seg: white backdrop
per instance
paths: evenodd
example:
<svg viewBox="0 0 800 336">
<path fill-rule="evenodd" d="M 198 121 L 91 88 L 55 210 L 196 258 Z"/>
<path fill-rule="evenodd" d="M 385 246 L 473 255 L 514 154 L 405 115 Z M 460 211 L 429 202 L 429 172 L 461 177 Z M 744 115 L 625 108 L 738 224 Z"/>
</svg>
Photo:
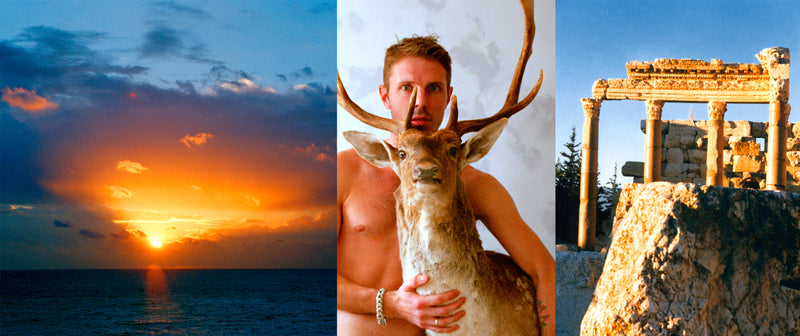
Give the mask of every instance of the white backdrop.
<svg viewBox="0 0 800 336">
<path fill-rule="evenodd" d="M 337 65 L 343 82 L 351 98 L 367 111 L 387 117 L 389 113 L 381 103 L 377 88 L 382 82 L 383 61 L 385 49 L 399 40 L 414 34 L 421 35 L 436 34 L 453 59 L 452 76 L 453 94 L 458 97 L 460 119 L 484 118 L 499 110 L 503 103 L 521 50 L 524 20 L 520 4 L 514 0 L 479 1 L 449 0 L 339 0 L 337 12 Z M 536 232 L 553 255 L 555 236 L 554 145 L 555 125 L 555 5 L 552 1 L 537 1 L 534 8 L 536 27 L 532 57 L 528 64 L 521 95 L 525 95 L 535 84 L 540 68 L 544 73 L 544 82 L 538 95 L 530 106 L 514 115 L 490 153 L 472 166 L 494 176 L 509 190 L 524 220 Z M 351 148 L 341 135 L 342 131 L 353 130 L 371 132 L 385 138 L 388 133 L 363 125 L 340 107 L 337 118 L 337 151 Z M 485 249 L 505 251 L 483 225 L 478 224 Z"/>
</svg>

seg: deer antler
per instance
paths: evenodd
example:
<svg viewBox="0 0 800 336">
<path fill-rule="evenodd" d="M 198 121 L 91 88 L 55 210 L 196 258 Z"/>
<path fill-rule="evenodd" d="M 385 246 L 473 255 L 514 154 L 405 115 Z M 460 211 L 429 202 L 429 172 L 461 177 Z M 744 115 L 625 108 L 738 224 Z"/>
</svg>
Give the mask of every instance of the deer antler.
<svg viewBox="0 0 800 336">
<path fill-rule="evenodd" d="M 341 106 L 357 119 L 366 124 L 398 135 L 404 125 L 400 121 L 382 117 L 367 112 L 350 99 L 339 76 L 338 69 L 337 72 L 337 103 Z"/>
<path fill-rule="evenodd" d="M 455 96 L 453 96 L 451 107 L 451 118 L 447 128 L 452 130 L 461 135 L 479 130 L 491 123 L 502 118 L 507 118 L 518 112 L 531 103 L 538 93 L 542 83 L 544 73 L 540 70 L 538 81 L 529 94 L 519 102 L 520 87 L 525 69 L 527 63 L 532 53 L 532 45 L 535 32 L 533 5 L 533 0 L 520 0 L 523 10 L 525 18 L 525 30 L 522 50 L 507 96 L 504 106 L 493 116 L 481 119 L 468 120 L 455 122 L 457 119 L 457 109 Z M 452 117 L 455 113 L 456 117 Z"/>
</svg>

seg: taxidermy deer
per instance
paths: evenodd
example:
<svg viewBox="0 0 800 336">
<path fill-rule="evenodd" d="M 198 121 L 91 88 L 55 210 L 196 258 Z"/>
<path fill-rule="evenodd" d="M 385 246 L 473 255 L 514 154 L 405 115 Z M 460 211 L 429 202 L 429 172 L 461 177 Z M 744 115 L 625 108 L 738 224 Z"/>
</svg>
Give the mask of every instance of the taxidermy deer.
<svg viewBox="0 0 800 336">
<path fill-rule="evenodd" d="M 519 100 L 520 86 L 526 64 L 531 55 L 534 30 L 532 0 L 521 0 L 525 16 L 525 37 L 522 51 L 504 107 L 492 117 L 476 120 L 458 121 L 457 98 L 452 96 L 450 117 L 446 128 L 433 132 L 426 132 L 410 127 L 416 100 L 416 87 L 410 100 L 407 115 L 404 121 L 383 118 L 366 112 L 350 99 L 337 75 L 338 103 L 360 121 L 374 127 L 392 132 L 397 136 L 397 148 L 368 133 L 350 131 L 343 134 L 363 159 L 378 167 L 392 166 L 400 179 L 400 185 L 395 192 L 397 226 L 403 277 L 407 278 L 420 274 L 429 274 L 429 282 L 417 289 L 419 294 L 434 294 L 457 288 L 467 299 L 463 309 L 467 314 L 458 322 L 460 329 L 449 335 L 539 335 L 539 323 L 534 283 L 507 255 L 483 250 L 470 204 L 460 176 L 463 168 L 487 154 L 507 123 L 507 118 L 524 108 L 532 102 L 542 83 L 541 70 L 537 83 L 527 96 Z M 477 133 L 462 145 L 461 136 L 470 132 Z"/>
</svg>

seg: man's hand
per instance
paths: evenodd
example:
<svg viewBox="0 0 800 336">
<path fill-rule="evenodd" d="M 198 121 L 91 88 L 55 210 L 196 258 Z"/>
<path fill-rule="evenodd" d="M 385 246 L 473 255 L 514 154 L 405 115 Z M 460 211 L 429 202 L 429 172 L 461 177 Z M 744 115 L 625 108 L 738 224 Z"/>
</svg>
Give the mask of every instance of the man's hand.
<svg viewBox="0 0 800 336">
<path fill-rule="evenodd" d="M 426 283 L 429 278 L 425 275 L 419 275 L 405 281 L 397 291 L 387 292 L 384 298 L 387 316 L 402 318 L 422 328 L 436 332 L 445 333 L 457 330 L 460 326 L 452 324 L 462 318 L 465 314 L 464 310 L 456 312 L 467 300 L 463 297 L 452 302 L 446 303 L 457 298 L 460 293 L 456 290 L 440 294 L 422 296 L 416 293 L 416 288 Z"/>
</svg>

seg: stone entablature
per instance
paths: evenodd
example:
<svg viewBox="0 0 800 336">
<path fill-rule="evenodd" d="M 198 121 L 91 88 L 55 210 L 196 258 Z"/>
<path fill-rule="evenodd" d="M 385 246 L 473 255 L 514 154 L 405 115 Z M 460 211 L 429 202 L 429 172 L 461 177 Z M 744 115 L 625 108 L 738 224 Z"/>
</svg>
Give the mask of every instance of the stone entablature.
<svg viewBox="0 0 800 336">
<path fill-rule="evenodd" d="M 704 184 L 706 181 L 709 120 L 663 120 L 662 124 L 661 143 L 661 181 Z M 761 145 L 766 143 L 767 133 L 767 123 L 748 121 L 724 121 L 724 145 L 722 154 L 724 173 L 724 180 L 719 185 L 724 186 L 765 189 L 766 155 Z M 790 192 L 800 192 L 800 123 L 791 123 L 787 125 L 786 156 L 786 167 L 787 177 L 786 190 Z M 623 176 L 633 177 L 633 183 L 644 183 L 644 162 L 628 161 L 623 165 L 621 172 Z M 640 128 L 644 134 L 646 128 L 646 120 L 642 120 Z"/>
<path fill-rule="evenodd" d="M 724 63 L 720 60 L 705 61 L 690 59 L 658 59 L 653 62 L 632 61 L 626 64 L 628 79 L 602 79 L 595 82 L 592 90 L 593 98 L 601 100 L 660 100 L 672 102 L 696 102 L 723 101 L 731 103 L 768 103 L 773 100 L 775 95 L 788 90 L 790 52 L 785 48 L 769 48 L 756 55 L 761 63 Z"/>
</svg>

